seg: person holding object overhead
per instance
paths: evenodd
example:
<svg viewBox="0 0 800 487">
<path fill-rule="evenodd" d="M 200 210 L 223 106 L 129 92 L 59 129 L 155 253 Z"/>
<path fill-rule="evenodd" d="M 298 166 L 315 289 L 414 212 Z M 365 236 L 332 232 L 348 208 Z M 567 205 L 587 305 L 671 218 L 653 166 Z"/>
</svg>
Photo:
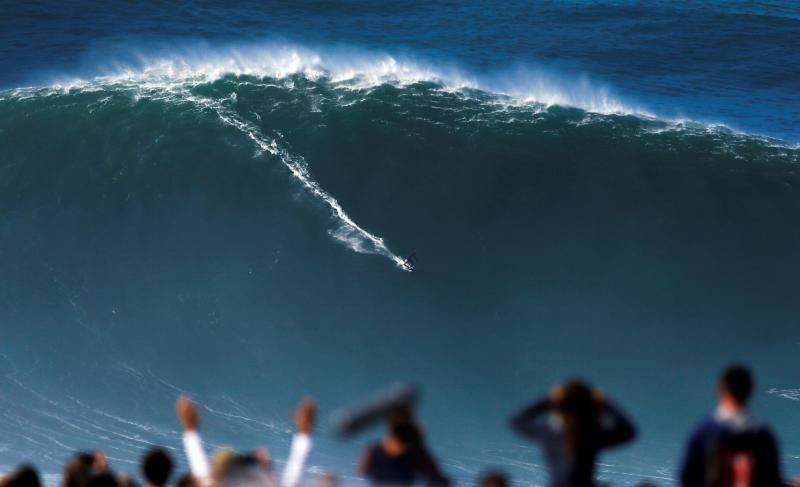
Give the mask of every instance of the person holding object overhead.
<svg viewBox="0 0 800 487">
<path fill-rule="evenodd" d="M 426 445 L 422 432 L 414 417 L 410 407 L 397 407 L 389 413 L 387 420 L 388 430 L 383 440 L 367 446 L 363 452 L 359 464 L 360 474 L 367 478 L 372 485 L 404 486 L 413 484 L 421 477 L 425 479 L 427 485 L 444 486 L 450 485 L 450 481 L 443 473 Z"/>
<path fill-rule="evenodd" d="M 414 408 L 419 396 L 418 388 L 410 384 L 398 383 L 387 390 L 381 391 L 368 400 L 356 406 L 338 411 L 332 417 L 332 429 L 337 435 L 348 437 L 379 424 L 385 424 L 387 428 L 386 434 L 382 440 L 371 443 L 364 448 L 358 465 L 359 473 L 368 480 L 370 485 L 382 485 L 401 486 L 412 485 L 422 480 L 428 485 L 446 486 L 451 483 L 439 467 L 438 463 L 427 446 L 423 432 L 414 415 Z"/>
<path fill-rule="evenodd" d="M 526 406 L 512 416 L 510 421 L 512 429 L 524 436 L 540 443 L 549 469 L 550 485 L 554 487 L 581 487 L 594 485 L 594 469 L 597 457 L 601 450 L 628 442 L 635 437 L 636 431 L 633 424 L 620 409 L 599 392 L 581 380 L 574 380 L 561 385 L 554 386 L 548 396 Z"/>
</svg>

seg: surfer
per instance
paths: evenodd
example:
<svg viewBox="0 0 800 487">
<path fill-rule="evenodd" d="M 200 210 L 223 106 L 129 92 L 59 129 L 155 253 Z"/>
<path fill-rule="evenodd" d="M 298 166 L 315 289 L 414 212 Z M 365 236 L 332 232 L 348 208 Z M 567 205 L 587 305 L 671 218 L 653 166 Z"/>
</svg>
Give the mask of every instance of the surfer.
<svg viewBox="0 0 800 487">
<path fill-rule="evenodd" d="M 411 269 L 415 268 L 414 267 L 415 262 L 417 258 L 417 254 L 416 249 L 414 249 L 411 254 L 406 257 L 403 262 L 405 266 L 406 266 Z"/>
</svg>

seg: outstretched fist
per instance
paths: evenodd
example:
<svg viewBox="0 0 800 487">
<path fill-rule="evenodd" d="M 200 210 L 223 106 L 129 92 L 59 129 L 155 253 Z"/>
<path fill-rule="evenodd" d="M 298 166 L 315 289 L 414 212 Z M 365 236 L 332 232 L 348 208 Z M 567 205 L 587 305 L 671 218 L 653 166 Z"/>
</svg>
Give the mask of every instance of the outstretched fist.
<svg viewBox="0 0 800 487">
<path fill-rule="evenodd" d="M 315 421 L 316 413 L 316 402 L 310 397 L 303 398 L 303 399 L 295 410 L 294 415 L 294 419 L 298 432 L 308 434 L 312 433 Z"/>
<path fill-rule="evenodd" d="M 197 430 L 199 422 L 199 415 L 192 401 L 185 395 L 181 395 L 176 404 L 176 411 L 184 430 L 187 431 L 193 431 Z"/>
</svg>

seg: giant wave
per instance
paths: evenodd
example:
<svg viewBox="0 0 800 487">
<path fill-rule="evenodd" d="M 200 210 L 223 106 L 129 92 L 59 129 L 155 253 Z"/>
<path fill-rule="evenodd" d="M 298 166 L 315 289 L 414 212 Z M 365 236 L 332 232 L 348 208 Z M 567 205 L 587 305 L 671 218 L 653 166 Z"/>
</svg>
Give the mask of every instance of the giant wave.
<svg viewBox="0 0 800 487">
<path fill-rule="evenodd" d="M 209 440 L 244 448 L 269 440 L 283 448 L 288 440 L 284 414 L 301 393 L 312 392 L 332 407 L 400 375 L 428 387 L 432 439 L 460 480 L 471 481 L 485 462 L 507 465 L 521 478 L 543 479 L 543 471 L 500 427 L 508 403 L 477 404 L 474 392 L 518 400 L 565 372 L 590 370 L 633 405 L 654 441 L 603 466 L 608 478 L 670 477 L 664 446 L 678 441 L 675 424 L 647 416 L 655 383 L 696 376 L 698 367 L 714 370 L 729 348 L 747 354 L 751 342 L 731 336 L 731 330 L 746 330 L 769 309 L 769 333 L 782 337 L 794 334 L 799 202 L 798 147 L 713 124 L 659 119 L 592 82 L 529 69 L 477 75 L 409 57 L 275 45 L 148 54 L 83 79 L 63 77 L 47 86 L 15 89 L 0 93 L 0 274 L 15 285 L 0 288 L 4 330 L 0 400 L 8 411 L 0 420 L 0 463 L 12 463 L 20 451 L 54 473 L 68 451 L 100 441 L 117 463 L 132 463 L 149 443 L 179 444 L 170 405 L 177 393 L 190 391 L 207 406 Z M 785 339 L 762 360 L 775 391 L 794 390 L 785 368 L 768 361 L 795 352 Z M 323 467 L 347 472 L 354 448 L 322 440 Z M 415 275 L 395 271 L 405 250 L 420 247 L 421 270 Z M 669 370 L 634 371 L 630 363 L 670 363 Z"/>
</svg>

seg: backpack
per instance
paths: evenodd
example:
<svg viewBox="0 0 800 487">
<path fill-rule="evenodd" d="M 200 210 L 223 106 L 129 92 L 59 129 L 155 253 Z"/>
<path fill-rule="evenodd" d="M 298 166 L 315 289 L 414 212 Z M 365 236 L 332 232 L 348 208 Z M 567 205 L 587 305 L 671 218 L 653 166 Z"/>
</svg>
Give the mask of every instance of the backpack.
<svg viewBox="0 0 800 487">
<path fill-rule="evenodd" d="M 777 466 L 776 449 L 771 434 L 763 428 L 750 428 L 742 431 L 732 431 L 724 428 L 711 438 L 708 455 L 709 463 L 706 477 L 706 485 L 710 487 L 772 487 L 780 484 Z"/>
</svg>

